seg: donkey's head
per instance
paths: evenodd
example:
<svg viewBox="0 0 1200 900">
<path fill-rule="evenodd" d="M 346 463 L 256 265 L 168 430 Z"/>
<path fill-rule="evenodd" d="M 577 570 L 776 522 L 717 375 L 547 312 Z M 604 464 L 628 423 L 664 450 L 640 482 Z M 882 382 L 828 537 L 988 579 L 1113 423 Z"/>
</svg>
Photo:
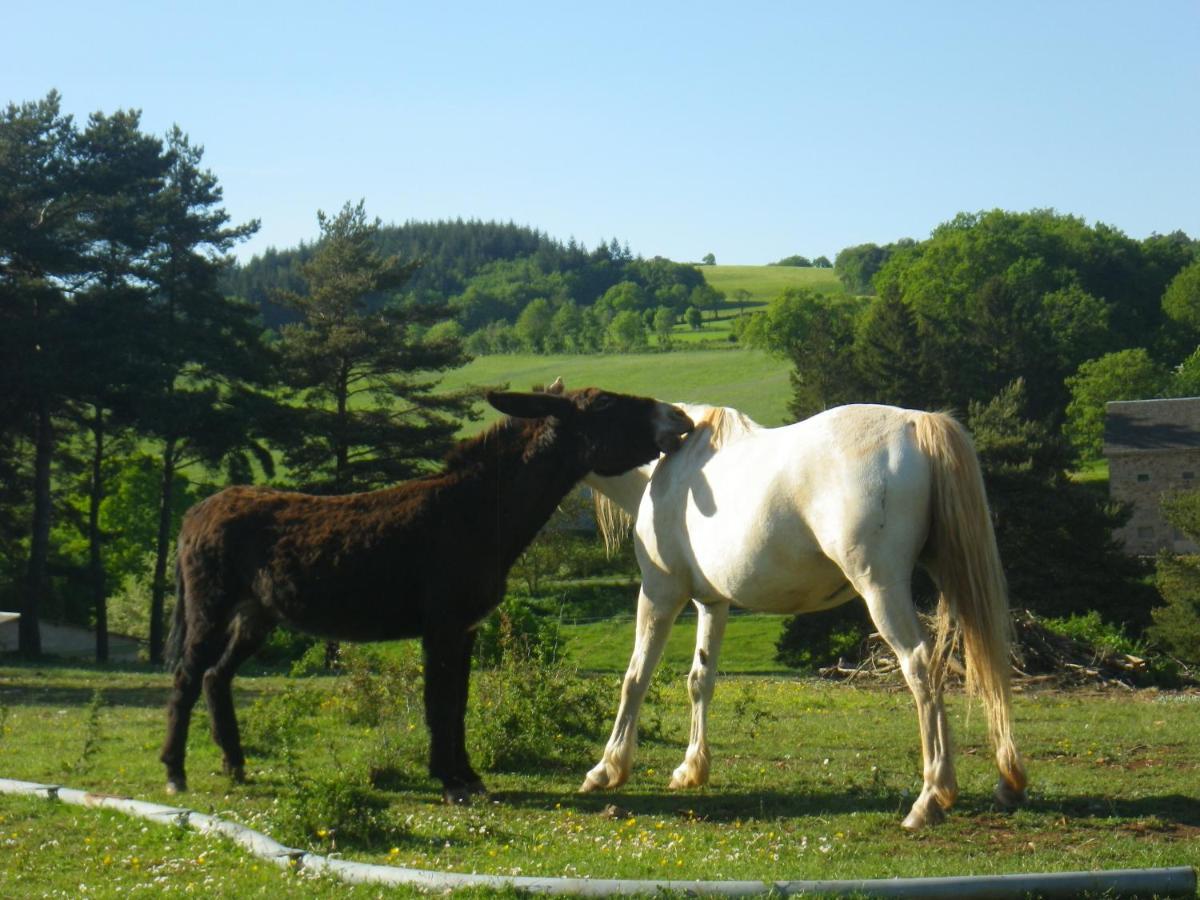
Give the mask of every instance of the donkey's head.
<svg viewBox="0 0 1200 900">
<path fill-rule="evenodd" d="M 487 396 L 488 402 L 503 413 L 518 418 L 553 418 L 561 435 L 576 438 L 571 443 L 580 448 L 587 469 L 601 475 L 616 475 L 657 458 L 660 453 L 671 452 L 678 448 L 684 435 L 692 431 L 694 426 L 690 418 L 675 406 L 648 398 L 609 392 L 594 387 L 565 392 L 560 380 L 545 391 L 532 393 L 490 392 Z"/>
</svg>

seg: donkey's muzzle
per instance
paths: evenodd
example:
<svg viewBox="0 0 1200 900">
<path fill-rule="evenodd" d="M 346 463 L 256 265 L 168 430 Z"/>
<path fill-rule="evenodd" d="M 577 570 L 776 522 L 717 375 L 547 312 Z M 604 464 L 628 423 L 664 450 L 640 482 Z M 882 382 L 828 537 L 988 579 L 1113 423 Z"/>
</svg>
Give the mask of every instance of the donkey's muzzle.
<svg viewBox="0 0 1200 900">
<path fill-rule="evenodd" d="M 663 453 L 670 453 L 678 450 L 682 443 L 683 436 L 693 431 L 696 426 L 688 415 L 673 405 L 663 403 L 659 405 L 658 411 L 660 420 L 656 436 L 656 444 Z"/>
</svg>

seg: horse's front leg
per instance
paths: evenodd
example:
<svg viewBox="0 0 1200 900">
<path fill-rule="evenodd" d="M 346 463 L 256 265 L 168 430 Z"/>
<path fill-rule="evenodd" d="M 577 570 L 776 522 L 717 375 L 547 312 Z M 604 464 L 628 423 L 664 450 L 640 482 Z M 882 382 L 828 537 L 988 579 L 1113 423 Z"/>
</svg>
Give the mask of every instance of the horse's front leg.
<svg viewBox="0 0 1200 900">
<path fill-rule="evenodd" d="M 654 671 L 660 659 L 672 625 L 686 599 L 664 598 L 656 601 L 649 597 L 643 584 L 639 596 L 634 650 L 624 679 L 620 704 L 614 726 L 600 762 L 588 772 L 579 791 L 588 792 L 605 788 L 618 788 L 628 780 L 636 747 L 637 724 L 640 708 Z"/>
<path fill-rule="evenodd" d="M 466 749 L 465 718 L 468 697 L 471 656 L 475 635 L 473 630 L 444 627 L 427 633 L 424 638 L 425 681 L 424 685 L 425 715 L 430 734 L 430 774 L 443 782 L 443 796 L 448 804 L 468 803 L 471 795 L 487 793 L 482 781 L 470 764 Z"/>
<path fill-rule="evenodd" d="M 729 602 L 720 602 L 709 605 L 695 602 L 698 615 L 695 652 L 687 683 L 692 710 L 689 743 L 684 760 L 674 771 L 669 786 L 673 789 L 700 787 L 707 783 L 710 769 L 710 755 L 707 740 L 707 716 L 714 690 L 718 661 L 729 613 Z"/>
</svg>

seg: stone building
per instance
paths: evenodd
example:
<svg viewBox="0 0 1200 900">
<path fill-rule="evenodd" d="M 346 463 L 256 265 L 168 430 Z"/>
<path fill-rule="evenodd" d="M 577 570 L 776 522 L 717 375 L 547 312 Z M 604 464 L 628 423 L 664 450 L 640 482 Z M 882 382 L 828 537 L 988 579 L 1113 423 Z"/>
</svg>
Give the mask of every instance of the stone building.
<svg viewBox="0 0 1200 900">
<path fill-rule="evenodd" d="M 1129 522 L 1115 534 L 1131 555 L 1152 555 L 1163 549 L 1178 553 L 1199 553 L 1200 548 L 1167 523 L 1161 512 L 1160 501 L 1164 494 L 1200 489 L 1200 397 L 1136 401 L 1119 401 L 1106 404 L 1104 454 L 1109 463 L 1110 498 L 1132 505 L 1133 513 Z"/>
</svg>

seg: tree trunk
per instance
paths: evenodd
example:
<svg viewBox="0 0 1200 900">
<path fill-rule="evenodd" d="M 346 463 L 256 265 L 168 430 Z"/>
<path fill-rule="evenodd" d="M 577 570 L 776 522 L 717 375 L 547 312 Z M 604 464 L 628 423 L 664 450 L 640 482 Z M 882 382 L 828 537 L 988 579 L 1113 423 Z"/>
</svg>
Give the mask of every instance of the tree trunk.
<svg viewBox="0 0 1200 900">
<path fill-rule="evenodd" d="M 96 661 L 101 664 L 109 660 L 108 628 L 105 577 L 102 557 L 101 537 L 99 524 L 100 508 L 103 499 L 104 489 L 102 478 L 102 467 L 104 444 L 104 426 L 103 409 L 96 405 L 92 427 L 94 440 L 89 505 L 88 537 L 89 543 L 89 578 L 91 585 L 96 624 Z"/>
<path fill-rule="evenodd" d="M 174 478 L 176 438 L 171 438 L 166 443 L 164 449 L 155 563 L 150 612 L 149 639 L 149 656 L 151 664 L 161 664 L 163 660 L 164 634 L 164 609 L 167 584 L 166 577 L 169 549 Z"/>
<path fill-rule="evenodd" d="M 39 397 L 35 443 L 34 502 L 30 552 L 26 583 L 18 629 L 18 649 L 21 654 L 28 657 L 39 657 L 42 651 L 40 635 L 39 614 L 48 585 L 47 571 L 52 513 L 51 502 L 51 463 L 53 451 L 53 430 L 48 398 L 44 394 Z"/>
</svg>

